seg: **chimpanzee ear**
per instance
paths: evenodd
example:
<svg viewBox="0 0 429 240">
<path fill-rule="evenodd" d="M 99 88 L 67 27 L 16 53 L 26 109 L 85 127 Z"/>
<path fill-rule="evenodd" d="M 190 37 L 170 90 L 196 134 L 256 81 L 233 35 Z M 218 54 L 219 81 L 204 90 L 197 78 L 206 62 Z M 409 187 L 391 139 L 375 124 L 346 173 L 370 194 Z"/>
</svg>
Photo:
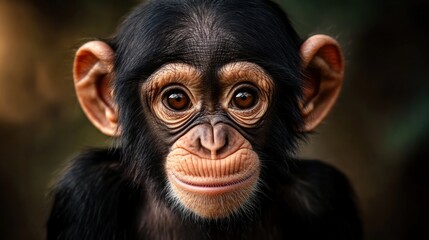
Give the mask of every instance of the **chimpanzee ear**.
<svg viewBox="0 0 429 240">
<path fill-rule="evenodd" d="M 303 63 L 304 77 L 304 82 L 303 101 L 301 105 L 301 111 L 305 123 L 303 131 L 311 131 L 321 122 L 331 109 L 339 94 L 344 75 L 344 61 L 339 44 L 331 37 L 324 35 L 315 35 L 306 40 L 301 47 L 301 55 Z"/>
<path fill-rule="evenodd" d="M 118 112 L 117 107 L 113 100 L 113 90 L 110 84 L 114 74 L 113 70 L 114 62 L 114 51 L 105 43 L 101 41 L 91 41 L 79 48 L 75 57 L 73 72 L 75 87 L 78 99 L 83 110 L 91 122 L 103 133 L 109 136 L 118 136 L 120 133 L 118 129 Z"/>
</svg>

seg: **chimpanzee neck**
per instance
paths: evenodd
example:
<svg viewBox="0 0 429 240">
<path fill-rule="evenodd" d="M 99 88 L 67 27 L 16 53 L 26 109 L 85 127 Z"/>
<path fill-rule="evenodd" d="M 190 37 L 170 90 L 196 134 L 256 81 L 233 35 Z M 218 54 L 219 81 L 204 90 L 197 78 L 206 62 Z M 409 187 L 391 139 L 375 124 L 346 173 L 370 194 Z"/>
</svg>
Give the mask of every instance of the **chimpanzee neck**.
<svg viewBox="0 0 429 240">
<path fill-rule="evenodd" d="M 142 201 L 142 205 L 139 211 L 138 218 L 138 235 L 140 239 L 183 239 L 183 235 L 188 239 L 282 239 L 281 235 L 282 229 L 279 225 L 283 221 L 278 221 L 277 217 L 283 217 L 269 206 L 276 205 L 264 203 L 260 204 L 253 209 L 254 213 L 248 216 L 242 214 L 237 217 L 232 217 L 228 219 L 214 220 L 205 220 L 195 216 L 187 216 L 178 210 L 171 207 L 162 199 L 147 192 Z M 272 196 L 266 196 L 263 201 L 268 201 L 275 202 L 277 197 L 274 191 Z M 266 232 L 270 232 L 268 237 Z M 264 206 L 263 208 L 258 206 Z"/>
</svg>

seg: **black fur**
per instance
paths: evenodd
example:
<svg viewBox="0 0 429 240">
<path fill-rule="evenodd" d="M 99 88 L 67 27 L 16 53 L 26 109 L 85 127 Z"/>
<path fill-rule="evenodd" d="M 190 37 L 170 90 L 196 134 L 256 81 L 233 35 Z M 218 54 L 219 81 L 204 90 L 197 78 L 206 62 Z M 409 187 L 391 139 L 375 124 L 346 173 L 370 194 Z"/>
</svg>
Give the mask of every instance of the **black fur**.
<svg viewBox="0 0 429 240">
<path fill-rule="evenodd" d="M 362 238 L 362 231 L 357 209 L 355 205 L 355 197 L 347 180 L 339 171 L 330 166 L 317 161 L 302 160 L 297 162 L 288 176 L 281 179 L 272 188 L 269 198 L 265 197 L 261 209 L 256 210 L 259 216 L 250 219 L 210 222 L 196 222 L 191 219 L 183 219 L 171 212 L 168 206 L 161 201 L 155 204 L 152 196 L 142 188 L 134 188 L 121 168 L 117 150 L 92 150 L 78 156 L 73 162 L 55 190 L 55 201 L 48 224 L 48 239 L 74 239 L 78 240 L 93 239 L 113 240 L 128 239 L 315 239 L 340 239 L 353 240 Z"/>
<path fill-rule="evenodd" d="M 54 191 L 54 204 L 48 224 L 48 239 L 314 239 L 361 239 L 361 226 L 353 192 L 346 178 L 334 168 L 316 161 L 299 161 L 292 158 L 299 140 L 306 138 L 300 130 L 303 124 L 298 104 L 302 94 L 299 49 L 302 41 L 290 24 L 286 15 L 274 2 L 261 0 L 160 0 L 149 2 L 137 8 L 127 17 L 114 36 L 106 41 L 116 52 L 114 88 L 120 114 L 120 124 L 123 131 L 116 149 L 90 151 L 77 157 Z M 156 125 L 154 118 L 141 95 L 140 86 L 154 71 L 164 64 L 174 62 L 184 62 L 200 68 L 205 74 L 204 91 L 216 94 L 215 70 L 227 63 L 236 61 L 249 61 L 257 64 L 270 74 L 275 84 L 273 102 L 262 127 L 255 129 L 242 129 L 231 122 L 227 123 L 239 130 L 252 144 L 261 161 L 261 180 L 263 184 L 253 210 L 228 219 L 212 221 L 186 218 L 166 201 L 165 183 L 166 179 L 163 169 L 163 163 L 169 147 L 166 139 L 178 137 Z M 196 118 L 193 125 L 203 120 Z M 187 130 L 182 128 L 179 135 Z"/>
<path fill-rule="evenodd" d="M 74 160 L 72 164 L 67 170 L 65 175 L 59 182 L 54 192 L 55 196 L 55 200 L 49 220 L 48 225 L 48 239 L 133 239 L 136 233 L 135 226 L 136 218 L 135 214 L 138 210 L 140 196 L 141 192 L 133 188 L 131 182 L 122 176 L 123 171 L 118 160 L 119 156 L 118 151 L 110 150 L 92 150 L 82 154 Z"/>
</svg>

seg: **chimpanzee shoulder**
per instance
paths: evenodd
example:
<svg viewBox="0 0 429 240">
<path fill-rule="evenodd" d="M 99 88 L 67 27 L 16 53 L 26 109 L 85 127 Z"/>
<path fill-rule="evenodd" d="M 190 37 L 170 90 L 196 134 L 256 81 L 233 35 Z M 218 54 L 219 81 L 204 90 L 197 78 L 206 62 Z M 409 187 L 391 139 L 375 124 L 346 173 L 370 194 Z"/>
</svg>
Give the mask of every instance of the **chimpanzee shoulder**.
<svg viewBox="0 0 429 240">
<path fill-rule="evenodd" d="M 362 239 L 362 227 L 359 210 L 356 203 L 357 199 L 354 191 L 349 181 L 345 175 L 335 167 L 318 160 L 298 160 L 292 168 L 291 173 L 280 185 L 276 194 L 276 203 L 277 211 L 283 214 L 279 217 L 284 219 L 284 225 L 286 229 L 290 230 L 289 235 L 292 239 L 298 238 L 301 239 L 310 239 L 323 237 L 323 239 Z"/>
<path fill-rule="evenodd" d="M 141 192 L 135 191 L 133 186 L 129 180 L 124 177 L 123 172 L 119 164 L 120 159 L 119 154 L 117 149 L 92 149 L 84 152 L 74 158 L 62 177 L 55 187 L 52 193 L 53 201 L 53 205 L 49 219 L 47 224 L 49 229 L 47 239 L 132 239 L 134 236 L 137 208 Z"/>
</svg>

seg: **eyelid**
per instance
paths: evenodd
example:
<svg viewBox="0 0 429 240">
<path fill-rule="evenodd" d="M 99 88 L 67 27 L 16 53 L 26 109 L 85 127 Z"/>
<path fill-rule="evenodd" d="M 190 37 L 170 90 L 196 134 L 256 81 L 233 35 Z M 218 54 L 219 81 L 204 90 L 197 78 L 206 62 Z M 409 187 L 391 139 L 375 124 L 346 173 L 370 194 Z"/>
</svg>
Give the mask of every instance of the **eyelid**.
<svg viewBox="0 0 429 240">
<path fill-rule="evenodd" d="M 189 90 L 183 85 L 181 84 L 177 84 L 177 83 L 175 84 L 171 84 L 166 86 L 161 89 L 159 94 L 163 99 L 166 95 L 166 94 L 176 89 L 180 91 L 182 91 L 188 96 L 191 101 L 193 100 L 193 96 Z"/>
<path fill-rule="evenodd" d="M 195 97 L 189 89 L 183 85 L 175 83 L 174 84 L 163 86 L 160 90 L 152 102 L 152 110 L 157 117 L 157 121 L 158 120 L 166 125 L 170 129 L 178 129 L 184 125 L 188 120 L 194 116 L 197 110 L 200 106 Z M 165 97 L 170 91 L 174 91 L 176 89 L 186 95 L 189 99 L 189 106 L 181 110 L 176 110 L 169 107 L 165 103 Z"/>
<path fill-rule="evenodd" d="M 170 111 L 177 112 L 183 112 L 188 110 L 191 109 L 194 104 L 193 98 L 191 93 L 190 92 L 187 88 L 180 84 L 171 84 L 173 85 L 168 85 L 163 88 L 160 92 L 160 95 L 163 106 Z M 184 93 L 189 100 L 189 106 L 188 106 L 183 110 L 179 110 L 171 109 L 171 107 L 167 106 L 165 103 L 168 94 L 175 90 L 177 90 Z"/>
<path fill-rule="evenodd" d="M 251 109 L 255 107 L 258 103 L 260 94 L 260 90 L 253 84 L 249 82 L 241 82 L 233 87 L 230 94 L 229 95 L 229 107 L 235 107 L 233 108 L 239 111 L 246 111 Z M 234 99 L 234 98 L 239 91 L 243 89 L 248 89 L 254 92 L 255 94 L 255 102 L 253 106 L 249 108 L 246 109 L 236 108 L 233 103 Z"/>
<path fill-rule="evenodd" d="M 232 88 L 234 92 L 239 89 L 242 88 L 251 88 L 253 91 L 253 89 L 259 91 L 259 90 L 255 85 L 255 84 L 249 81 L 241 81 L 241 82 L 237 84 Z"/>
<path fill-rule="evenodd" d="M 233 85 L 239 81 L 247 81 L 255 85 L 260 87 L 260 89 L 264 91 L 271 92 L 273 86 L 273 82 L 270 76 L 263 68 L 258 65 L 254 63 L 243 61 L 245 62 L 240 62 L 230 63 L 222 67 L 218 72 L 220 80 L 222 85 L 226 87 Z"/>
<path fill-rule="evenodd" d="M 254 82 L 252 78 L 249 80 L 243 80 L 231 87 L 227 88 L 224 100 L 224 106 L 227 111 L 229 116 L 236 122 L 243 127 L 248 128 L 252 128 L 256 126 L 261 122 L 269 106 L 270 96 L 271 92 L 270 89 L 267 89 L 260 85 L 259 82 Z M 241 89 L 249 89 L 255 92 L 255 102 L 251 107 L 247 108 L 243 108 L 234 107 L 232 102 L 234 97 Z"/>
<path fill-rule="evenodd" d="M 242 82 L 241 82 L 232 87 L 230 91 L 232 94 L 233 95 L 239 91 L 239 90 L 244 89 L 250 89 L 250 90 L 255 92 L 258 96 L 260 93 L 260 92 L 259 88 L 255 86 L 256 85 L 251 82 L 246 81 Z"/>
<path fill-rule="evenodd" d="M 186 87 L 185 87 L 181 84 L 171 84 L 166 86 L 165 86 L 161 89 L 160 94 L 160 95 L 164 97 L 167 93 L 173 90 L 177 89 L 181 91 L 182 91 L 188 95 L 189 95 L 187 90 Z"/>
<path fill-rule="evenodd" d="M 174 89 L 167 92 L 164 95 L 162 99 L 164 106 L 168 108 L 169 110 L 177 112 L 182 112 L 188 110 L 192 105 L 191 101 L 189 97 L 186 93 L 181 90 L 174 90 Z M 173 94 L 180 95 L 181 99 L 183 97 L 186 102 L 184 106 L 179 109 L 173 108 L 175 107 L 171 105 L 170 100 L 172 98 L 170 98 Z"/>
<path fill-rule="evenodd" d="M 185 64 L 181 63 L 170 63 L 161 67 L 152 74 L 142 86 L 142 92 L 145 92 L 150 99 L 154 100 L 164 93 L 165 89 L 172 86 L 180 86 L 190 91 L 186 92 L 191 98 L 195 97 L 188 93 L 191 92 L 197 92 L 198 87 L 201 80 L 201 72 L 197 69 L 190 65 Z"/>
</svg>

